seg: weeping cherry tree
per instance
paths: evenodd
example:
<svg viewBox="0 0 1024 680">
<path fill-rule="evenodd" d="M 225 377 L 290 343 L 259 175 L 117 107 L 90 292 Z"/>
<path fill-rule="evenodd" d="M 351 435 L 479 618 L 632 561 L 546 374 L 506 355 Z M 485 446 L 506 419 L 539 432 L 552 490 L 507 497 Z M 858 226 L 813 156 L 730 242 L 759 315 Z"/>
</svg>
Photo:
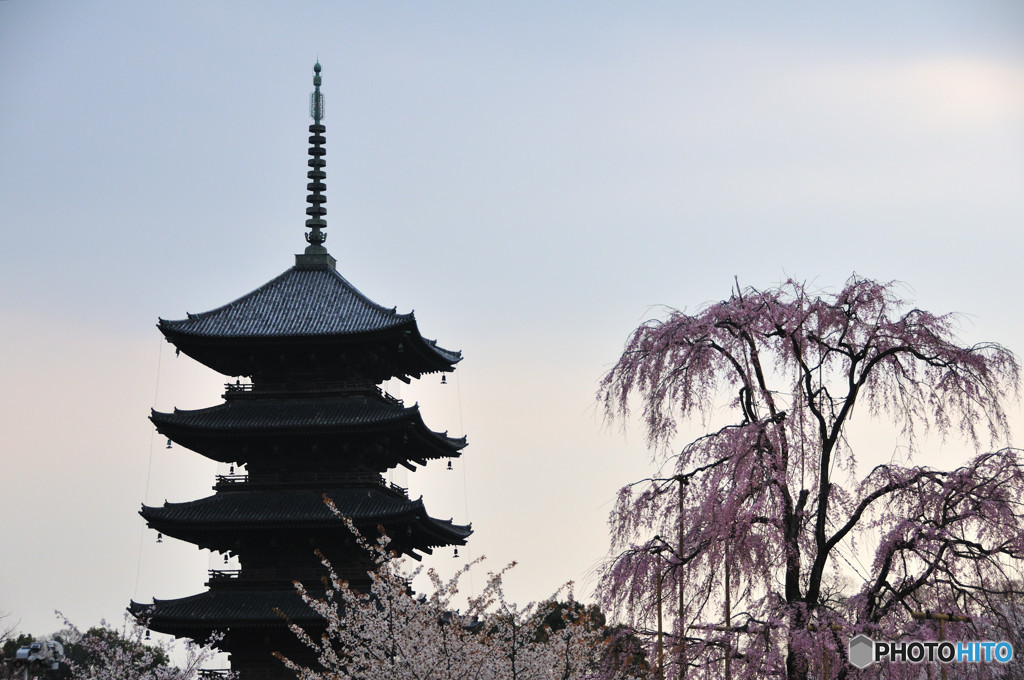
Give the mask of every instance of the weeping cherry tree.
<svg viewBox="0 0 1024 680">
<path fill-rule="evenodd" d="M 631 336 L 620 359 L 602 380 L 599 396 L 608 417 L 622 421 L 639 411 L 660 474 L 622 488 L 611 516 L 612 553 L 602 572 L 603 602 L 649 640 L 649 657 L 662 678 L 875 677 L 879 667 L 856 673 L 846 659 L 847 641 L 861 631 L 877 639 L 936 638 L 935 622 L 914 618 L 914 613 L 938 610 L 971 620 L 942 633 L 972 637 L 998 634 L 998 603 L 1019 589 L 1024 543 L 1024 475 L 1017 451 L 1007 448 L 981 454 L 952 470 L 923 446 L 925 434 L 962 436 L 977 451 L 1009 444 L 1006 404 L 1017 395 L 1020 367 L 1012 352 L 994 342 L 966 346 L 957 339 L 956 317 L 918 310 L 899 297 L 895 286 L 854 276 L 835 294 L 810 291 L 792 279 L 772 290 L 736 289 L 728 299 L 691 314 L 671 310 L 667 318 L 644 323 Z M 862 414 L 891 420 L 899 437 L 888 450 L 903 453 L 875 466 L 858 465 L 846 433 L 857 406 Z M 711 432 L 679 448 L 672 448 L 679 424 L 698 422 Z M 887 677 L 912 677 L 921 667 L 889 668 Z M 1004 670 L 981 665 L 971 670 L 980 676 Z"/>
</svg>

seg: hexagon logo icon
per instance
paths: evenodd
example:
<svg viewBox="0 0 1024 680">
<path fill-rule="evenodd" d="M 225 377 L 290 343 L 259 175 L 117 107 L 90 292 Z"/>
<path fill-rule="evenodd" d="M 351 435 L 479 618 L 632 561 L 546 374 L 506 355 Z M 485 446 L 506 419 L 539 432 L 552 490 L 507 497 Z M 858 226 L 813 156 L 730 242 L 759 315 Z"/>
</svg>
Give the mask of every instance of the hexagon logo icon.
<svg viewBox="0 0 1024 680">
<path fill-rule="evenodd" d="M 848 645 L 849 659 L 850 663 L 859 669 L 862 669 L 873 663 L 874 641 L 863 634 L 859 634 L 850 640 Z"/>
</svg>

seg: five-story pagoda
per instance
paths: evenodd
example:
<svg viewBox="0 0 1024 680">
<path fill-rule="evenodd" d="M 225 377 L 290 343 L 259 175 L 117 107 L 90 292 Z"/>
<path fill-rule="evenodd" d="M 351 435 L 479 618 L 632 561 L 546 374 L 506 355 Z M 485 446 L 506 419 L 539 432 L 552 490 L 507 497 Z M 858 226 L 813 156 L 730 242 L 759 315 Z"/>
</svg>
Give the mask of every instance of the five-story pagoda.
<svg viewBox="0 0 1024 680">
<path fill-rule="evenodd" d="M 429 517 L 421 499 L 411 500 L 403 489 L 385 482 L 382 473 L 401 464 L 410 470 L 433 459 L 459 456 L 467 441 L 427 429 L 416 406 L 406 407 L 377 386 L 392 377 L 407 382 L 428 373 L 451 372 L 462 356 L 422 337 L 412 314 L 398 314 L 369 300 L 336 270 L 336 260 L 325 250 L 325 150 L 320 65 L 315 64 L 311 107 L 306 248 L 290 269 L 247 295 L 216 309 L 175 321 L 159 320 L 158 328 L 178 350 L 232 379 L 221 404 L 206 409 L 151 413 L 158 432 L 180 445 L 215 461 L 245 468 L 245 473 L 218 476 L 212 497 L 140 510 L 149 527 L 166 535 L 238 558 L 240 569 L 211 571 L 207 591 L 189 597 L 130 604 L 130 611 L 154 630 L 203 642 L 215 631 L 224 635 L 217 647 L 231 654 L 231 666 L 243 680 L 291 677 L 271 653 L 278 651 L 298 661 L 310 662 L 308 652 L 288 629 L 282 614 L 315 634 L 322 623 L 295 592 L 293 581 L 301 581 L 314 591 L 323 589 L 318 549 L 350 582 L 367 584 L 370 563 L 344 525 L 325 505 L 324 495 L 367 536 L 384 527 L 396 552 L 417 557 L 438 547 L 464 544 L 471 528 Z"/>
</svg>

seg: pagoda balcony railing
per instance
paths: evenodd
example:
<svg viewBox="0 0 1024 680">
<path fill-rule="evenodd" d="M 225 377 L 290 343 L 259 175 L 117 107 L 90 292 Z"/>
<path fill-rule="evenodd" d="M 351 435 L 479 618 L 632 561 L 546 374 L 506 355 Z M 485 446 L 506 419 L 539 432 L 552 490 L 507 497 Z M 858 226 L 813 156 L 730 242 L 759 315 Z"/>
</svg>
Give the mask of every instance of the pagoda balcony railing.
<svg viewBox="0 0 1024 680">
<path fill-rule="evenodd" d="M 327 484 L 343 486 L 376 486 L 396 492 L 408 498 L 408 492 L 406 488 L 387 482 L 381 476 L 371 474 L 331 473 L 314 472 L 297 475 L 290 473 L 275 473 L 254 475 L 242 474 L 216 475 L 214 490 L 239 490 L 243 487 L 268 486 L 307 486 L 311 484 L 322 485 Z"/>
<path fill-rule="evenodd" d="M 229 584 L 236 587 L 240 587 L 248 583 L 270 583 L 274 582 L 290 584 L 296 580 L 308 583 L 315 582 L 320 582 L 327 573 L 325 568 L 314 568 L 310 567 L 296 568 L 275 568 L 271 567 L 263 568 L 256 567 L 243 569 L 209 569 L 208 574 L 208 585 L 215 586 Z M 346 580 L 358 580 L 367 578 L 366 568 L 351 567 L 335 570 L 339 577 Z"/>
<path fill-rule="evenodd" d="M 197 680 L 223 680 L 230 679 L 253 680 L 279 680 L 283 677 L 295 677 L 289 674 L 287 675 L 281 675 L 287 672 L 282 664 L 281 669 L 277 670 L 262 668 L 243 668 L 233 671 L 225 669 L 200 669 L 196 676 Z"/>
<path fill-rule="evenodd" d="M 197 680 L 222 680 L 230 678 L 237 678 L 243 680 L 279 680 L 283 677 L 295 677 L 287 672 L 282 664 L 281 669 L 255 668 L 242 668 L 232 671 L 224 669 L 215 669 L 199 670 L 196 676 Z"/>
<path fill-rule="evenodd" d="M 404 406 L 404 401 L 398 398 L 383 390 L 379 390 L 381 396 L 388 402 L 394 404 L 398 406 Z"/>
<path fill-rule="evenodd" d="M 197 675 L 197 680 L 219 680 L 237 677 L 237 672 L 227 669 L 199 669 Z"/>
<path fill-rule="evenodd" d="M 240 576 L 241 569 L 211 569 L 209 572 L 209 579 L 212 581 L 218 581 L 236 579 Z"/>
<path fill-rule="evenodd" d="M 232 383 L 224 383 L 224 397 L 229 399 L 251 397 L 262 397 L 283 395 L 292 397 L 307 396 L 322 396 L 352 394 L 376 394 L 388 402 L 400 406 L 404 406 L 404 402 L 388 393 L 368 380 L 347 380 L 301 381 L 289 383 L 257 383 L 236 381 Z"/>
</svg>

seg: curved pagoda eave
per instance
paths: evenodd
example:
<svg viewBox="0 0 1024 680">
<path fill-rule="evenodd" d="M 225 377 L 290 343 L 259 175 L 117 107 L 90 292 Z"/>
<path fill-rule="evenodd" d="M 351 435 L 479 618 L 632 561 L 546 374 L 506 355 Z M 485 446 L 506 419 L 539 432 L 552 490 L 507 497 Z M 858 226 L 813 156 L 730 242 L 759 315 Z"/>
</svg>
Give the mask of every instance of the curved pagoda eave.
<svg viewBox="0 0 1024 680">
<path fill-rule="evenodd" d="M 357 395 L 314 399 L 237 399 L 204 409 L 163 412 L 152 410 L 150 418 L 159 433 L 180 445 L 220 462 L 230 463 L 269 462 L 283 451 L 317 452 L 325 458 L 334 458 L 343 463 L 346 457 L 344 452 L 352 448 L 358 439 L 369 451 L 363 464 L 380 472 L 401 465 L 409 467 L 408 460 L 424 466 L 429 460 L 458 457 L 467 444 L 466 437 L 456 438 L 428 429 L 417 406 L 408 407 L 386 399 Z"/>
<path fill-rule="evenodd" d="M 461 352 L 444 349 L 421 335 L 413 313 L 399 314 L 370 300 L 330 266 L 311 268 L 293 267 L 266 284 L 224 306 L 179 320 L 159 319 L 158 328 L 179 350 L 224 375 L 273 379 L 303 373 L 324 375 L 360 372 L 365 377 L 379 382 L 395 376 L 404 379 L 437 372 L 450 372 L 461 359 Z"/>
<path fill-rule="evenodd" d="M 380 525 L 407 550 L 420 550 L 451 545 L 464 545 L 472 530 L 471 525 L 459 525 L 429 516 L 421 499 L 412 500 L 381 488 L 355 487 L 322 492 L 299 490 L 273 491 L 242 491 L 222 493 L 186 503 L 166 503 L 162 506 L 143 506 L 140 512 L 149 527 L 171 537 L 207 548 L 218 550 L 232 546 L 240 536 L 275 534 L 283 530 L 293 534 L 334 535 L 347 532 L 347 528 L 324 503 L 323 496 L 329 497 L 343 516 L 349 517 L 361 532 L 372 536 Z"/>
<path fill-rule="evenodd" d="M 285 620 L 275 610 L 279 611 L 291 621 L 302 625 L 323 623 L 323 619 L 304 602 L 295 590 L 291 588 L 279 590 L 255 590 L 209 591 L 181 598 L 162 600 L 155 598 L 151 604 L 131 601 L 127 610 L 133 617 L 155 631 L 175 635 L 183 635 L 203 642 L 213 632 L 242 627 L 282 627 Z"/>
<path fill-rule="evenodd" d="M 231 377 L 241 376 L 264 382 L 277 382 L 292 377 L 316 376 L 323 377 L 360 375 L 376 384 L 395 377 L 405 382 L 433 373 L 451 372 L 462 358 L 460 352 L 443 349 L 434 341 L 425 339 L 415 328 L 360 336 L 301 336 L 254 338 L 242 336 L 218 338 L 208 338 L 178 334 L 157 324 L 159 329 L 178 350 L 223 375 Z"/>
</svg>

